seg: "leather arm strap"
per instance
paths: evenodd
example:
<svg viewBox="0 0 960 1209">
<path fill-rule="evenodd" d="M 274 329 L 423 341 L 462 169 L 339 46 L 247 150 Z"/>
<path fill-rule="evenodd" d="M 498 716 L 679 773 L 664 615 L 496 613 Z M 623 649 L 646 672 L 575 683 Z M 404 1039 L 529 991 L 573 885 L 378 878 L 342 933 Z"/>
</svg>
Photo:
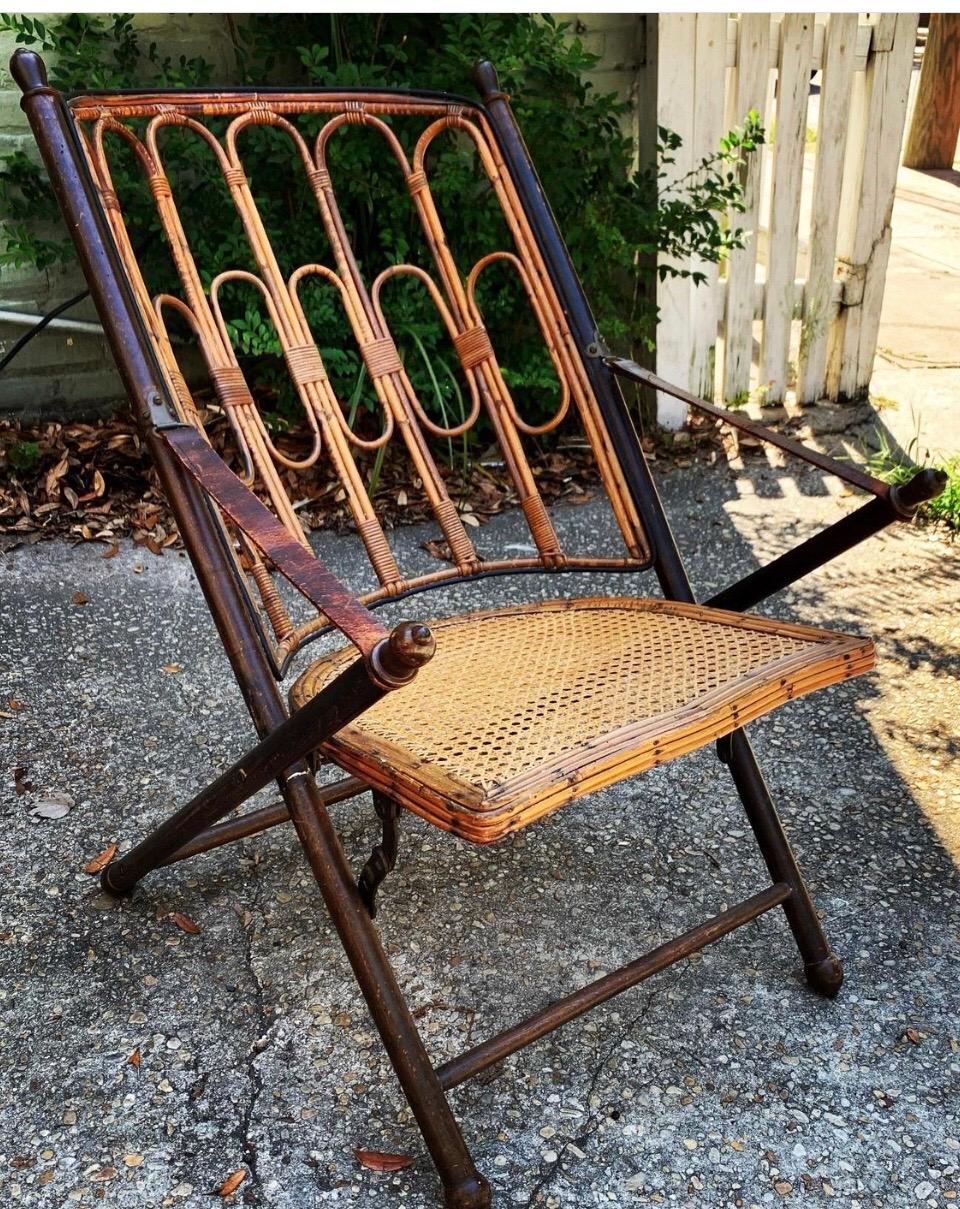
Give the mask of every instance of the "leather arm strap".
<svg viewBox="0 0 960 1209">
<path fill-rule="evenodd" d="M 273 564 L 275 568 L 366 656 L 389 632 L 372 613 L 356 599 L 319 558 L 293 537 L 279 520 L 235 474 L 191 425 L 178 424 L 156 429 L 180 464 L 215 501 L 226 515 Z"/>
</svg>

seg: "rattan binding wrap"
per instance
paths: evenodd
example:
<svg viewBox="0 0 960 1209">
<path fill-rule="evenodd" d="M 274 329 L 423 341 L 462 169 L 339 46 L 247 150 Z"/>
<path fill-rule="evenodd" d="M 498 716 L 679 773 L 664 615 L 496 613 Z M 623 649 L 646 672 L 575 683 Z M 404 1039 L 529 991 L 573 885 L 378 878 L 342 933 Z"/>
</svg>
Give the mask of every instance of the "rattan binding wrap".
<svg viewBox="0 0 960 1209">
<path fill-rule="evenodd" d="M 799 695 L 867 671 L 873 666 L 873 642 L 827 631 L 679 603 L 639 599 L 590 598 L 495 610 L 430 623 L 437 637 L 437 655 L 419 674 L 416 691 L 393 693 L 323 746 L 323 754 L 433 823 L 477 843 L 488 843 L 583 795 L 703 746 Z M 290 701 L 297 707 L 316 693 L 355 656 L 350 647 L 315 662 L 293 685 Z"/>
</svg>

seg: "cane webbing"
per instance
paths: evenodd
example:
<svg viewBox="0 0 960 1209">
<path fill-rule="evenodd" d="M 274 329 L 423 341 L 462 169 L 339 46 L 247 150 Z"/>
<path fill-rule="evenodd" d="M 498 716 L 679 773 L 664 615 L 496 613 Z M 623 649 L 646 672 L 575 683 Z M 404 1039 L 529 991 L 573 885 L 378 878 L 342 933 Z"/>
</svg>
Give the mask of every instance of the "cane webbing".
<svg viewBox="0 0 960 1209">
<path fill-rule="evenodd" d="M 437 655 L 419 674 L 415 691 L 392 694 L 322 746 L 325 755 L 438 825 L 476 842 L 487 842 L 593 790 L 700 747 L 797 696 L 868 670 L 874 661 L 870 640 L 689 605 L 638 599 L 584 599 L 506 609 L 430 623 L 437 640 Z M 292 687 L 291 702 L 298 706 L 321 690 L 355 654 L 348 648 L 316 661 Z"/>
</svg>

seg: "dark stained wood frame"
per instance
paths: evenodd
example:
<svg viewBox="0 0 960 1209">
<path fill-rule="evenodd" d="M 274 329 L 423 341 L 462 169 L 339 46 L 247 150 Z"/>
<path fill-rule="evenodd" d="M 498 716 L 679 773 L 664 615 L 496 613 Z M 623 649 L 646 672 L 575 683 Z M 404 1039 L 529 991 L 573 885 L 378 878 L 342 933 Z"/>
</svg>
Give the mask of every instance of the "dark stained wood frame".
<svg viewBox="0 0 960 1209">
<path fill-rule="evenodd" d="M 825 936 L 743 729 L 719 740 L 718 756 L 730 769 L 773 883 L 743 902 L 437 1068 L 431 1063 L 371 920 L 374 892 L 395 855 L 389 830 L 357 885 L 326 808 L 367 788 L 357 779 L 319 788 L 312 774 L 311 755 L 319 744 L 394 688 L 408 684 L 433 653 L 433 638 L 426 626 L 405 622 L 389 633 L 225 466 L 178 410 L 94 182 L 69 106 L 48 83 L 42 61 L 33 52 L 18 50 L 10 66 L 125 384 L 260 740 L 245 756 L 143 841 L 105 869 L 102 883 L 112 894 L 127 894 L 147 872 L 286 821 L 292 821 L 353 971 L 438 1171 L 447 1207 L 479 1209 L 490 1204 L 489 1185 L 477 1171 L 444 1093 L 576 1016 L 779 905 L 783 907 L 814 990 L 831 997 L 839 990 L 843 971 Z M 596 401 L 627 507 L 640 516 L 648 550 L 638 562 L 651 565 L 668 600 L 696 602 L 615 376 L 625 375 L 671 392 L 741 428 L 750 423 L 681 392 L 630 362 L 608 357 L 510 109 L 490 63 L 479 63 L 474 76 L 487 122 L 520 200 L 576 346 L 582 372 Z M 225 513 L 256 550 L 318 607 L 324 623 L 340 629 L 362 654 L 331 685 L 291 715 L 277 687 L 278 668 L 221 522 Z M 906 517 L 944 486 L 938 475 L 928 471 L 896 489 L 752 425 L 749 430 L 874 495 L 870 502 L 820 535 L 721 592 L 710 603 L 729 609 L 746 609 L 894 520 Z M 274 778 L 285 803 L 225 822 L 219 820 Z M 412 98 L 435 94 L 341 93 L 345 106 L 387 96 Z M 267 95 L 274 104 L 289 93 L 249 92 L 250 106 Z M 389 829 L 394 811 L 381 797 L 377 809 Z M 214 103 L 218 93 L 191 95 Z"/>
</svg>

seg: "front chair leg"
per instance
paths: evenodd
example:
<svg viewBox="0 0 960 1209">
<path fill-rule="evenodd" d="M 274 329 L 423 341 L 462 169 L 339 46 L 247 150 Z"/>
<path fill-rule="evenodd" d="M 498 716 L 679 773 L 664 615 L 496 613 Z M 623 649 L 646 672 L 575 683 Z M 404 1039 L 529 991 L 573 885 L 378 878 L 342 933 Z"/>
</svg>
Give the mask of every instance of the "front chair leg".
<svg viewBox="0 0 960 1209">
<path fill-rule="evenodd" d="M 718 756 L 729 768 L 770 874 L 774 881 L 788 883 L 793 893 L 782 905 L 803 960 L 806 978 L 812 988 L 829 999 L 837 996 L 843 980 L 843 969 L 839 959 L 830 947 L 758 765 L 749 740 L 743 730 L 737 730 L 718 741 Z"/>
<path fill-rule="evenodd" d="M 382 824 L 382 838 L 380 843 L 374 847 L 358 878 L 358 890 L 371 918 L 375 918 L 377 913 L 376 897 L 379 886 L 395 866 L 398 849 L 398 823 L 399 807 L 391 798 L 374 789 L 372 796 L 375 810 Z"/>
<path fill-rule="evenodd" d="M 489 1209 L 490 1187 L 476 1169 L 375 928 L 360 897 L 351 868 L 311 777 L 287 781 L 283 792 L 290 814 L 330 915 L 391 1062 L 416 1119 L 443 1186 L 446 1209 Z"/>
</svg>

